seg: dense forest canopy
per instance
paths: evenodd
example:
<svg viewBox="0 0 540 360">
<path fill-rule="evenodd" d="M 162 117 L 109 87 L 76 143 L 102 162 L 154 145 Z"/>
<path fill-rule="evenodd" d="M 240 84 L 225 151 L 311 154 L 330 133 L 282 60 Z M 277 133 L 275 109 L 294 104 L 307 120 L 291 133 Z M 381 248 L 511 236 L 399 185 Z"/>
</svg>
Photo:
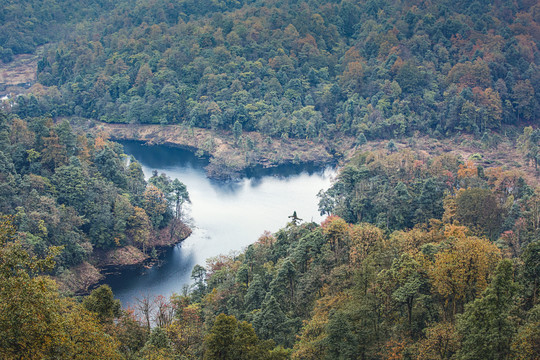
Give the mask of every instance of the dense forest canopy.
<svg viewBox="0 0 540 360">
<path fill-rule="evenodd" d="M 99 19 L 84 22 L 64 40 L 49 49 L 38 65 L 38 80 L 43 87 L 36 87 L 33 95 L 18 101 L 20 115 L 82 116 L 107 122 L 170 124 L 237 131 L 257 131 L 272 137 L 309 138 L 331 138 L 338 134 L 376 138 L 390 138 L 422 132 L 438 136 L 461 131 L 478 134 L 509 124 L 534 123 L 540 112 L 539 76 L 540 7 L 535 1 L 337 1 L 179 1 L 158 0 L 131 2 L 119 1 L 111 11 L 102 13 Z"/>
<path fill-rule="evenodd" d="M 44 357 L 76 352 L 131 359 L 474 359 L 537 359 L 539 355 L 540 325 L 538 295 L 540 280 L 539 206 L 540 192 L 525 181 L 521 172 L 497 167 L 485 168 L 451 154 L 428 156 L 420 152 L 388 149 L 371 152 L 359 151 L 341 171 L 333 186 L 319 195 L 321 211 L 333 214 L 320 224 L 295 219 L 275 234 L 265 233 L 242 253 L 208 259 L 206 266 L 196 265 L 192 272 L 193 286 L 169 299 L 162 297 L 140 297 L 130 311 L 121 310 L 108 286 L 101 286 L 79 303 L 58 294 L 55 285 L 43 275 L 43 271 L 55 268 L 55 261 L 62 261 L 62 243 L 56 243 L 39 255 L 28 243 L 29 233 L 19 224 L 18 215 L 3 219 L 0 225 L 0 294 L 2 306 L 0 328 L 5 344 L 0 351 L 8 356 L 19 351 Z M 37 309 L 47 309 L 48 318 L 31 323 L 16 315 Z M 149 181 L 157 188 L 172 182 L 164 175 L 155 174 Z M 12 293 L 33 295 L 24 302 L 12 301 Z M 63 334 L 72 336 L 51 344 L 42 340 Z M 88 332 L 92 334 L 87 347 L 76 341 Z M 15 321 L 25 330 L 25 336 L 13 331 Z M 59 324 L 58 318 L 68 313 L 69 319 Z"/>
<path fill-rule="evenodd" d="M 536 170 L 540 159 L 540 51 L 540 5 L 535 0 L 419 1 L 227 0 L 7 1 L 0 3 L 0 62 L 9 63 L 14 57 L 48 44 L 37 65 L 37 81 L 27 94 L 10 100 L 9 114 L 0 113 L 0 357 L 28 359 L 386 359 L 442 360 L 503 359 L 535 360 L 540 358 L 540 190 Z M 184 184 L 156 171 L 146 182 L 140 165 L 96 127 L 91 134 L 77 134 L 66 119 L 75 116 L 110 123 L 137 124 L 172 124 L 231 132 L 238 147 L 246 130 L 261 133 L 267 145 L 275 139 L 305 139 L 332 144 L 344 136 L 357 141 L 331 187 L 318 195 L 320 212 L 329 216 L 320 224 L 302 221 L 295 215 L 287 226 L 274 234 L 266 233 L 239 254 L 221 255 L 193 268 L 192 283 L 170 298 L 141 296 L 131 309 L 122 309 L 108 286 L 100 286 L 84 297 L 70 297 L 75 286 L 113 258 L 156 256 L 155 247 L 178 240 L 190 232 L 181 222 L 183 205 L 191 200 Z M 479 153 L 464 157 L 434 146 L 431 152 L 407 148 L 421 133 L 440 138 L 466 133 L 494 151 L 499 140 L 508 141 L 506 130 L 520 135 L 514 153 L 524 157 L 488 166 Z M 402 138 L 378 147 L 368 140 Z"/>
<path fill-rule="evenodd" d="M 291 358 L 297 359 L 533 359 L 539 356 L 538 289 L 538 191 L 529 186 L 518 171 L 495 168 L 486 169 L 448 154 L 430 157 L 409 150 L 395 151 L 359 152 L 341 172 L 335 184 L 320 196 L 322 211 L 342 216 L 331 215 L 321 224 L 293 222 L 275 234 L 266 234 L 239 256 L 223 256 L 210 259 L 206 268 L 194 268 L 193 277 L 197 281 L 190 300 L 203 307 L 202 316 L 206 323 L 214 321 L 213 330 L 219 326 L 216 316 L 222 312 L 251 323 L 260 339 L 272 339 L 281 346 L 292 349 Z M 207 342 L 202 350 L 209 352 L 213 345 Z"/>
<path fill-rule="evenodd" d="M 185 186 L 176 179 L 172 180 L 163 174 L 155 174 L 146 182 L 140 165 L 132 158 L 127 158 L 120 145 L 100 137 L 76 135 L 66 121 L 55 124 L 48 118 L 32 118 L 24 120 L 17 117 L 9 118 L 0 112 L 0 213 L 12 216 L 12 224 L 17 227 L 22 242 L 33 254 L 44 256 L 50 246 L 61 246 L 62 250 L 56 261 L 55 274 L 69 282 L 70 269 L 95 257 L 98 253 L 128 246 L 140 249 L 144 253 L 149 251 L 164 238 L 175 237 L 186 228 L 180 221 L 181 205 L 190 199 Z"/>
<path fill-rule="evenodd" d="M 34 52 L 38 46 L 60 39 L 61 35 L 67 31 L 68 25 L 72 25 L 84 19 L 89 20 L 97 17 L 105 11 L 110 10 L 114 7 L 114 1 L 108 0 L 75 1 L 55 0 L 3 0 L 0 6 L 0 61 L 8 62 L 12 60 L 14 55 Z"/>
</svg>

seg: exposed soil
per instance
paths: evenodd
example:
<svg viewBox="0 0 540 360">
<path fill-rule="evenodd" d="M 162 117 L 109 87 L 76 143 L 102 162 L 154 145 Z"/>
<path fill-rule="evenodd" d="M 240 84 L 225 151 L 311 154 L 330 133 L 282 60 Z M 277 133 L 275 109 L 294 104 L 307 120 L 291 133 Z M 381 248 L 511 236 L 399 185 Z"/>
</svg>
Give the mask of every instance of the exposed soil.
<svg viewBox="0 0 540 360">
<path fill-rule="evenodd" d="M 179 125 L 107 124 L 88 120 L 82 121 L 75 121 L 76 127 L 118 140 L 135 140 L 150 144 L 159 144 L 183 148 L 209 156 L 210 164 L 207 168 L 207 174 L 210 178 L 223 179 L 237 178 L 247 169 L 254 166 L 272 167 L 283 164 L 298 163 L 313 163 L 322 165 L 337 161 L 342 162 L 350 157 L 358 150 L 384 149 L 389 140 L 370 141 L 365 145 L 357 146 L 352 137 L 343 136 L 331 141 L 326 140 L 286 139 L 270 139 L 254 132 L 243 133 L 243 140 L 237 142 L 230 132 L 215 132 L 207 129 L 191 128 Z M 519 170 L 530 184 L 539 184 L 539 174 L 526 160 L 519 150 L 516 138 L 519 131 L 513 128 L 513 136 L 500 137 L 498 141 L 488 146 L 471 135 L 459 135 L 443 139 L 439 139 L 419 135 L 394 141 L 398 148 L 408 148 L 425 152 L 429 156 L 451 153 L 457 154 L 465 160 L 474 155 L 474 162 L 485 167 L 500 167 Z M 249 149 L 245 144 L 248 138 L 253 145 Z"/>
<path fill-rule="evenodd" d="M 103 279 L 104 275 L 93 265 L 87 262 L 83 262 L 77 266 L 73 267 L 66 271 L 60 276 L 55 278 L 61 291 L 68 293 L 86 293 L 93 286 Z"/>
<path fill-rule="evenodd" d="M 97 265 L 102 268 L 115 267 L 124 267 L 142 264 L 146 260 L 150 257 L 141 251 L 141 250 L 133 246 L 124 246 L 126 247 L 117 248 L 109 251 L 103 252 L 97 252 L 95 257 L 92 261 Z"/>
<path fill-rule="evenodd" d="M 144 252 L 139 248 L 130 245 L 109 250 L 95 250 L 90 260 L 81 264 L 66 271 L 56 278 L 61 290 L 67 293 L 74 293 L 80 295 L 84 295 L 101 283 L 105 279 L 107 275 L 118 273 L 125 269 L 143 266 L 150 267 L 154 265 L 162 252 L 167 249 L 174 246 L 187 238 L 191 233 L 191 229 L 181 221 L 177 220 L 173 220 L 171 224 L 163 229 L 155 236 L 150 239 Z M 150 249 L 155 249 L 157 258 L 153 258 L 149 255 Z"/>
<path fill-rule="evenodd" d="M 13 61 L 6 64 L 0 63 L 0 95 L 13 94 L 17 95 L 25 92 L 37 81 L 37 64 L 44 51 L 44 47 L 42 46 L 37 48 L 35 54 L 29 54 L 15 55 Z"/>
<path fill-rule="evenodd" d="M 193 151 L 202 156 L 209 156 L 210 163 L 206 168 L 208 177 L 215 179 L 234 179 L 239 177 L 249 168 L 257 166 L 270 167 L 285 164 L 315 163 L 323 165 L 334 162 L 343 156 L 345 152 L 353 147 L 354 141 L 352 137 L 343 137 L 336 141 L 300 139 L 272 139 L 255 132 L 244 132 L 241 138 L 237 141 L 230 132 L 187 127 L 182 125 L 151 125 L 129 124 L 108 124 L 87 120 L 70 119 L 75 128 L 84 131 L 88 131 L 115 140 L 134 140 L 141 141 L 150 145 L 157 144 L 183 148 Z"/>
</svg>

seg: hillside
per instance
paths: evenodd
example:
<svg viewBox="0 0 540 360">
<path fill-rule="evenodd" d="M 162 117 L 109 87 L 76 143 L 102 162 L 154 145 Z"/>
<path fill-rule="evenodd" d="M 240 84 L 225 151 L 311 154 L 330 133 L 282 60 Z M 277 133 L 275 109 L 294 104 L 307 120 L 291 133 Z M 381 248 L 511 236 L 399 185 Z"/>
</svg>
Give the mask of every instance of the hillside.
<svg viewBox="0 0 540 360">
<path fill-rule="evenodd" d="M 535 123 L 538 119 L 540 78 L 538 42 L 540 37 L 538 4 L 532 1 L 440 1 L 432 2 L 404 1 L 389 3 L 378 1 L 278 1 L 200 2 L 159 0 L 132 3 L 120 0 L 111 11 L 101 12 L 98 20 L 81 23 L 74 32 L 49 49 L 38 65 L 38 80 L 46 89 L 19 102 L 19 115 L 79 116 L 114 123 L 181 124 L 188 126 L 231 131 L 239 136 L 245 131 L 255 131 L 273 138 L 335 139 L 344 134 L 369 138 L 398 138 L 419 131 L 437 136 L 463 132 L 481 135 L 486 131 L 499 129 L 505 124 Z"/>
<path fill-rule="evenodd" d="M 128 160 L 119 145 L 99 137 L 76 135 L 67 122 L 53 123 L 50 119 L 38 118 L 23 120 L 17 117 L 8 118 L 0 111 L 0 144 L 1 214 L 10 216 L 26 249 L 36 256 L 44 256 L 51 246 L 61 247 L 62 251 L 52 272 L 69 291 L 85 291 L 103 277 L 98 272 L 106 267 L 137 264 L 149 258 L 149 253 L 153 248 L 174 245 L 189 235 L 190 231 L 180 220 L 180 213 L 174 209 L 190 198 L 184 185 L 163 175 L 155 176 L 146 182 L 140 165 L 134 159 Z"/>
<path fill-rule="evenodd" d="M 120 0 L 64 1 L 6 0 L 0 4 L 0 95 L 8 94 L 0 110 L 0 357 L 8 359 L 217 359 L 508 360 L 540 359 L 540 189 L 538 169 L 540 158 L 540 3 L 532 0 L 407 0 L 393 1 L 371 0 Z M 146 181 L 140 163 L 124 154 L 117 138 L 181 147 L 209 158 L 208 177 L 235 180 L 251 167 L 310 162 L 339 164 L 336 180 L 318 196 L 323 223 L 305 222 L 295 216 L 277 233 L 265 233 L 240 253 L 216 256 L 192 268 L 191 281 L 171 297 L 141 295 L 129 309 L 123 309 L 107 284 L 94 289 L 105 273 L 158 259 L 160 248 L 174 245 L 191 233 L 182 220 L 184 205 L 190 202 L 189 191 L 181 181 L 156 172 Z"/>
</svg>

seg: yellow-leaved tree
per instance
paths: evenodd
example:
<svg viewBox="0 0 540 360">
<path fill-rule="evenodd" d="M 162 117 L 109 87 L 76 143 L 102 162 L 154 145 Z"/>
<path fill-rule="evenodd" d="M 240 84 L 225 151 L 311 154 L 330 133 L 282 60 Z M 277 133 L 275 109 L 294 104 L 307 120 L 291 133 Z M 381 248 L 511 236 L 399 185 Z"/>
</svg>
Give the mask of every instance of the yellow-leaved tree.
<svg viewBox="0 0 540 360">
<path fill-rule="evenodd" d="M 55 281 L 40 274 L 54 267 L 54 257 L 61 249 L 51 247 L 48 257 L 41 259 L 28 253 L 20 241 L 9 217 L 1 217 L 0 222 L 0 359 L 121 359 L 116 340 L 104 332 L 94 315 L 72 299 L 63 297 L 59 294 Z"/>
<path fill-rule="evenodd" d="M 435 259 L 429 272 L 432 284 L 443 299 L 447 315 L 454 316 L 458 311 L 462 311 L 465 304 L 474 299 L 487 287 L 488 281 L 501 257 L 500 250 L 490 241 L 482 238 L 467 236 L 462 231 L 446 231 L 447 234 L 452 234 L 457 237 L 450 237 L 446 249 L 436 254 Z"/>
</svg>

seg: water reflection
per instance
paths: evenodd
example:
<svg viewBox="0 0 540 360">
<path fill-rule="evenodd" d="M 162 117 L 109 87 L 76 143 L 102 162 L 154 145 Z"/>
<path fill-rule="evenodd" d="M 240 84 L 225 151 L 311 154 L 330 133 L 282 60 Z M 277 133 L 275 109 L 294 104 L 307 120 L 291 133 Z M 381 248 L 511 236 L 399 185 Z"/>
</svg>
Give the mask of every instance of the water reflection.
<svg viewBox="0 0 540 360">
<path fill-rule="evenodd" d="M 164 172 L 172 178 L 177 178 L 186 184 L 193 204 L 185 209 L 189 225 L 194 229 L 193 234 L 181 244 L 164 254 L 162 266 L 146 270 L 131 270 L 107 280 L 118 298 L 126 305 L 132 304 L 134 298 L 143 294 L 160 294 L 168 296 L 175 292 L 180 292 L 184 284 L 189 283 L 192 268 L 196 264 L 205 264 L 208 257 L 240 251 L 246 246 L 256 241 L 265 230 L 276 231 L 287 224 L 289 215 L 296 210 L 299 217 L 307 221 L 320 221 L 321 217 L 318 212 L 316 195 L 319 190 L 329 186 L 333 170 L 321 169 L 311 166 L 286 166 L 269 169 L 254 169 L 249 172 L 249 176 L 237 182 L 212 181 L 205 177 L 204 167 L 209 163 L 203 159 L 199 159 L 189 152 L 181 149 L 158 146 L 148 147 L 135 142 L 122 142 L 126 153 L 133 155 L 141 164 L 146 177 L 150 176 L 153 170 Z"/>
</svg>

